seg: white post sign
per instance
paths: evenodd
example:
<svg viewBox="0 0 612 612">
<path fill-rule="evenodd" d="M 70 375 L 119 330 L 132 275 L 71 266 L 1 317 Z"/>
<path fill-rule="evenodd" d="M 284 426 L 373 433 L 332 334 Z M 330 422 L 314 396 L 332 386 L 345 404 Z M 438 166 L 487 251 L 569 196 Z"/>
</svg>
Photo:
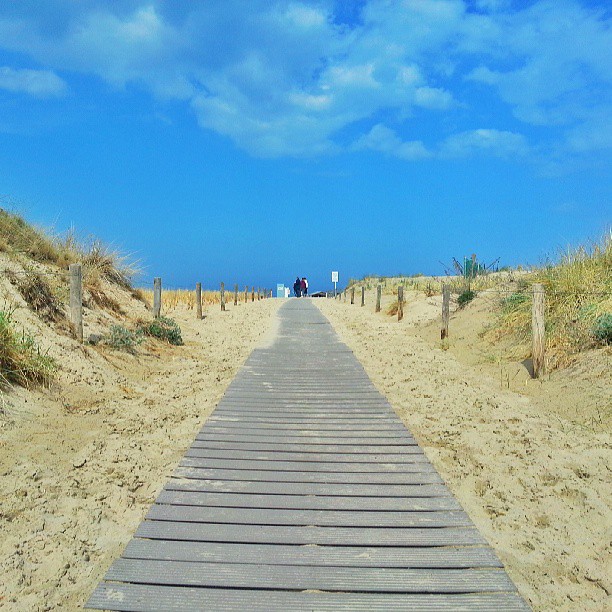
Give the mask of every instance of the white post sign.
<svg viewBox="0 0 612 612">
<path fill-rule="evenodd" d="M 331 279 L 334 284 L 334 297 L 336 297 L 337 291 L 338 275 L 338 271 L 332 271 L 331 274 Z"/>
</svg>

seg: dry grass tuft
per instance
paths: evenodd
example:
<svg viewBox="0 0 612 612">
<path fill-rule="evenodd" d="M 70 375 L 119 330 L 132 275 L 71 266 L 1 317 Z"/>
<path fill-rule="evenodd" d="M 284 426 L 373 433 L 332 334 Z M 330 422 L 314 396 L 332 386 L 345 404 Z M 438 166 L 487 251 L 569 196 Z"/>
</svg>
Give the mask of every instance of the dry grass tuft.
<svg viewBox="0 0 612 612">
<path fill-rule="evenodd" d="M 27 387 L 49 384 L 54 376 L 57 366 L 54 360 L 46 354 L 41 352 L 33 337 L 24 332 L 20 334 L 15 330 L 12 318 L 12 310 L 0 310 L 0 387 L 5 388 L 11 384 L 16 384 Z"/>
<path fill-rule="evenodd" d="M 546 323 L 548 368 L 552 369 L 567 366 L 575 361 L 577 353 L 603 344 L 596 334 L 598 321 L 604 320 L 607 315 L 612 315 L 612 232 L 608 232 L 600 242 L 567 250 L 561 254 L 557 264 L 548 264 L 521 278 L 500 302 L 499 316 L 497 322 L 487 335 L 495 339 L 505 337 L 512 338 L 524 348 L 525 356 L 529 356 L 531 336 L 531 283 L 543 283 L 546 293 Z"/>
<path fill-rule="evenodd" d="M 195 309 L 195 290 L 179 289 L 163 289 L 162 294 L 162 308 L 173 310 L 180 306 L 185 307 L 190 310 Z M 220 303 L 220 291 L 202 291 L 202 301 L 203 305 L 214 305 Z M 144 299 L 145 303 L 149 304 L 153 304 L 153 291 L 148 289 L 137 289 Z M 227 304 L 233 303 L 234 293 L 226 290 L 225 297 Z M 239 293 L 239 302 L 244 301 L 244 292 Z"/>
<path fill-rule="evenodd" d="M 19 215 L 0 208 L 0 250 L 15 256 L 24 255 L 29 259 L 42 264 L 52 264 L 64 269 L 73 263 L 81 263 L 83 267 L 84 288 L 99 288 L 100 280 L 104 279 L 125 289 L 131 289 L 130 279 L 140 272 L 138 264 L 129 257 L 95 239 L 82 241 L 78 240 L 74 231 L 69 231 L 63 238 L 33 227 Z"/>
<path fill-rule="evenodd" d="M 32 270 L 26 270 L 24 275 L 19 275 L 11 271 L 7 272 L 7 276 L 10 281 L 17 289 L 31 309 L 35 312 L 45 321 L 55 323 L 65 318 L 61 302 L 54 293 L 51 287 L 42 275 Z"/>
</svg>

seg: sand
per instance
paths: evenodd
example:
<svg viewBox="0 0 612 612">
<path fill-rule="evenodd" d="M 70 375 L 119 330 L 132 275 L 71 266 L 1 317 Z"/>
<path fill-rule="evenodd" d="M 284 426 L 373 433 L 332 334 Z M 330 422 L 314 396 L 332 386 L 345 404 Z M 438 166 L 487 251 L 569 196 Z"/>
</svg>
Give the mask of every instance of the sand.
<svg viewBox="0 0 612 612">
<path fill-rule="evenodd" d="M 0 417 L 0 573 L 0 608 L 18 611 L 63 609 L 76 610 L 83 605 L 112 562 L 119 556 L 149 507 L 237 371 L 259 340 L 269 342 L 279 300 L 265 300 L 236 307 L 230 304 L 223 314 L 218 306 L 205 308 L 206 319 L 197 322 L 193 311 L 180 308 L 166 314 L 179 322 L 186 345 L 179 348 L 154 342 L 140 347 L 138 356 L 100 347 L 79 347 L 73 340 L 56 334 L 47 326 L 30 319 L 30 325 L 39 327 L 38 336 L 63 365 L 59 382 L 48 392 L 30 392 L 20 389 L 6 396 L 7 415 Z M 101 330 L 100 313 L 87 312 L 86 331 Z M 122 306 L 135 310 L 134 315 L 147 314 L 143 306 L 124 299 Z"/>
<path fill-rule="evenodd" d="M 610 541 L 612 523 L 611 484 L 612 435 L 603 421 L 592 422 L 591 416 L 610 406 L 610 353 L 603 350 L 586 358 L 597 365 L 592 381 L 587 380 L 579 364 L 564 375 L 560 372 L 551 380 L 525 385 L 526 372 L 519 377 L 526 391 L 519 393 L 506 388 L 495 374 L 497 366 L 489 367 L 477 355 L 483 310 L 475 303 L 470 314 L 461 312 L 451 319 L 451 350 L 442 350 L 439 338 L 440 299 L 410 293 L 403 321 L 374 311 L 374 294 L 368 294 L 366 307 L 333 300 L 315 301 L 366 369 L 376 386 L 389 400 L 473 520 L 501 558 L 523 597 L 537 610 L 610 610 L 612 589 Z M 591 388 L 583 421 L 569 420 L 568 415 L 577 415 L 576 393 L 564 394 L 564 387 Z M 463 319 L 460 334 L 458 330 L 459 319 Z M 453 330 L 460 339 L 453 342 Z M 504 365 L 510 372 L 514 364 Z"/>
<path fill-rule="evenodd" d="M 62 364 L 61 376 L 52 389 L 34 392 L 18 389 L 5 396 L 5 414 L 0 416 L 0 572 L 0 608 L 14 610 L 79 609 L 114 559 L 118 557 L 154 499 L 242 363 L 257 344 L 268 346 L 275 334 L 276 311 L 283 300 L 265 300 L 220 311 L 218 306 L 206 308 L 206 319 L 196 322 L 193 311 L 180 308 L 166 314 L 179 321 L 187 345 L 179 348 L 152 342 L 141 346 L 136 356 L 102 347 L 83 347 L 38 319 L 24 305 L 14 314 Z M 387 397 L 507 567 L 522 595 L 538 610 L 605 610 L 611 589 L 609 546 L 610 536 L 610 431 L 605 419 L 593 420 L 610 394 L 609 364 L 604 353 L 589 357 L 596 378 L 578 363 L 565 379 L 525 385 L 521 374 L 512 376 L 513 389 L 503 388 L 495 366 L 479 355 L 478 331 L 484 313 L 476 306 L 452 317 L 450 350 L 442 350 L 436 336 L 439 299 L 410 294 L 404 321 L 373 312 L 373 294 L 364 308 L 330 300 L 315 300 L 364 366 L 378 388 Z M 86 310 L 85 334 L 106 329 L 114 317 L 98 310 Z M 118 292 L 115 296 L 132 320 L 147 314 L 143 305 Z M 591 417 L 580 420 L 575 397 L 586 397 Z"/>
</svg>

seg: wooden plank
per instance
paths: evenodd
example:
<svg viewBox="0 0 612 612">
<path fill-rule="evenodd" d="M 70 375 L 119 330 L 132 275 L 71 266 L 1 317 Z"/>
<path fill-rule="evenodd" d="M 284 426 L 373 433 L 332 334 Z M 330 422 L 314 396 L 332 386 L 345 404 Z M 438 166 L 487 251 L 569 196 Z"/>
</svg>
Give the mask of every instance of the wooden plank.
<svg viewBox="0 0 612 612">
<path fill-rule="evenodd" d="M 281 525 L 343 527 L 406 527 L 415 528 L 471 526 L 471 522 L 464 511 L 419 511 L 397 512 L 314 510 L 261 509 L 191 506 L 177 506 L 162 504 L 154 504 L 146 515 L 146 519 L 160 521 L 177 521 L 191 523 L 212 523 L 242 525 Z"/>
<path fill-rule="evenodd" d="M 288 443 L 244 442 L 235 440 L 230 443 L 226 440 L 195 439 L 191 448 L 226 449 L 246 450 L 257 451 L 300 452 L 313 454 L 332 453 L 355 454 L 359 455 L 363 453 L 370 454 L 394 454 L 403 455 L 412 453 L 419 454 L 423 452 L 417 445 L 352 445 L 322 444 L 314 445 L 308 444 Z"/>
<path fill-rule="evenodd" d="M 364 439 L 392 441 L 401 440 L 414 440 L 406 430 L 383 431 L 367 430 L 358 430 L 345 428 L 335 429 L 313 429 L 287 430 L 279 429 L 273 430 L 252 428 L 246 425 L 242 425 L 235 427 L 225 427 L 208 424 L 198 433 L 198 437 L 226 436 L 237 437 L 261 438 L 267 441 L 279 439 L 284 440 L 300 440 L 304 438 L 336 439 L 340 440 L 357 438 Z"/>
<path fill-rule="evenodd" d="M 377 438 L 366 436 L 353 436 L 349 437 L 325 436 L 314 437 L 302 436 L 267 436 L 214 433 L 209 433 L 205 431 L 196 435 L 196 440 L 205 441 L 242 442 L 280 444 L 286 445 L 293 444 L 301 444 L 306 443 L 310 446 L 317 445 L 331 445 L 335 446 L 346 445 L 370 445 L 407 446 L 417 444 L 410 436 L 403 437 L 397 436 L 393 437 Z"/>
<path fill-rule="evenodd" d="M 258 525 L 254 526 L 225 524 L 192 523 L 144 520 L 136 530 L 136 537 L 154 539 L 211 542 L 278 544 L 305 545 L 305 544 L 359 546 L 445 546 L 480 545 L 487 544 L 475 527 L 411 528 L 379 528 L 365 527 L 354 529 L 349 527 L 285 526 Z"/>
<path fill-rule="evenodd" d="M 316 610 L 320 612 L 354 611 L 359 612 L 415 611 L 424 612 L 459 611 L 482 612 L 524 612 L 530 609 L 516 593 L 459 594 L 428 594 L 328 593 L 208 588 L 190 588 L 169 586 L 109 583 L 102 583 L 95 591 L 86 606 L 90 608 L 128 612 L 183 612 L 187 610 L 224 610 L 241 611 L 246 610 L 258 612 L 297 610 Z"/>
<path fill-rule="evenodd" d="M 511 592 L 516 590 L 505 573 L 496 569 L 481 569 L 477 571 L 466 571 L 451 569 L 439 569 L 435 571 L 421 569 L 266 565 L 264 572 L 259 564 L 249 564 L 194 562 L 182 562 L 159 560 L 119 559 L 113 563 L 106 576 L 106 580 L 145 584 L 183 586 L 306 590 L 377 592 L 422 593 L 456 593 Z"/>
<path fill-rule="evenodd" d="M 223 459 L 201 458 L 186 456 L 180 463 L 180 467 L 191 467 L 266 471 L 309 472 L 360 473 L 435 473 L 433 466 L 428 462 L 402 463 L 357 463 L 305 462 L 270 460 L 238 459 Z"/>
<path fill-rule="evenodd" d="M 306 565 L 348 567 L 376 567 L 449 569 L 472 568 L 496 568 L 503 566 L 490 547 L 427 547 L 423 548 L 387 547 L 306 546 L 212 543 L 207 543 L 205 547 L 196 542 L 181 542 L 157 540 L 132 539 L 123 554 L 123 558 L 201 562 L 221 562 L 264 563 L 268 565 Z"/>
<path fill-rule="evenodd" d="M 340 432 L 355 431 L 372 433 L 389 432 L 407 432 L 402 423 L 361 421 L 352 420 L 344 423 L 336 420 L 322 421 L 278 422 L 272 420 L 264 421 L 248 419 L 235 419 L 231 420 L 221 417 L 208 418 L 205 429 L 209 431 L 213 429 L 218 432 L 221 427 L 225 431 L 244 430 L 262 432 L 302 432 L 307 431 L 311 433 L 315 431 L 330 432 Z"/>
<path fill-rule="evenodd" d="M 388 454 L 380 453 L 376 454 L 336 453 L 306 453 L 273 451 L 269 452 L 261 451 L 240 450 L 191 447 L 186 452 L 185 457 L 194 457 L 220 459 L 235 459 L 277 461 L 293 461 L 309 463 L 327 462 L 342 463 L 349 471 L 351 465 L 357 463 L 378 463 L 401 466 L 405 464 L 409 465 L 415 463 L 430 463 L 423 452 L 417 447 L 411 447 L 410 452 L 398 454 Z"/>
<path fill-rule="evenodd" d="M 219 480 L 207 480 L 184 478 L 172 478 L 165 486 L 166 490 L 205 491 L 223 493 L 243 493 L 279 495 L 305 495 L 375 497 L 441 497 L 452 496 L 447 486 L 436 484 L 396 485 L 314 483 L 270 482 Z"/>
<path fill-rule="evenodd" d="M 207 422 L 224 423 L 228 424 L 232 423 L 273 424 L 283 424 L 299 426 L 317 424 L 326 425 L 358 425 L 375 427 L 392 425 L 398 427 L 406 427 L 395 416 L 379 415 L 371 415 L 359 417 L 335 415 L 323 414 L 314 416 L 306 415 L 302 416 L 289 414 L 285 412 L 278 412 L 277 416 L 271 415 L 262 415 L 255 416 L 251 414 L 247 415 L 241 412 L 237 412 L 230 414 L 225 411 L 215 411 L 209 418 Z"/>
<path fill-rule="evenodd" d="M 351 497 L 308 495 L 286 495 L 246 494 L 202 492 L 196 491 L 179 491 L 163 489 L 159 494 L 156 503 L 161 504 L 250 508 L 302 509 L 323 510 L 384 511 L 423 511 L 446 510 L 461 510 L 459 503 L 452 497 Z"/>
<path fill-rule="evenodd" d="M 294 472 L 272 471 L 242 470 L 222 469 L 216 468 L 212 469 L 189 467 L 177 467 L 174 473 L 174 477 L 213 480 L 251 481 L 281 483 L 285 482 L 300 483 L 354 484 L 374 485 L 396 485 L 419 484 L 430 484 L 443 483 L 438 473 L 345 473 L 316 472 Z"/>
</svg>

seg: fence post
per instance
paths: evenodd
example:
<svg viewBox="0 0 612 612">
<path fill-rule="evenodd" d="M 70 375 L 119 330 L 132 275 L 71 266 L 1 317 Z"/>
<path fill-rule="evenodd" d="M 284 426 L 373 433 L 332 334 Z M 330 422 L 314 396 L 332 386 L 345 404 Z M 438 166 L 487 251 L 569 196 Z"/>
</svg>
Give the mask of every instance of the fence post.
<svg viewBox="0 0 612 612">
<path fill-rule="evenodd" d="M 196 286 L 196 315 L 198 320 L 202 320 L 202 296 L 201 283 L 197 281 Z"/>
<path fill-rule="evenodd" d="M 161 314 L 162 288 L 162 281 L 161 277 L 154 277 L 154 285 L 153 308 L 153 314 L 154 318 L 159 318 Z"/>
<path fill-rule="evenodd" d="M 254 302 L 255 300 L 255 290 L 254 286 L 252 286 L 251 295 L 251 301 Z"/>
<path fill-rule="evenodd" d="M 352 306 L 354 303 L 355 289 L 353 286 L 351 289 L 351 297 L 350 302 Z"/>
<path fill-rule="evenodd" d="M 71 322 L 76 339 L 82 343 L 83 339 L 82 301 L 82 268 L 81 264 L 78 263 L 69 265 L 70 281 L 70 304 Z"/>
<path fill-rule="evenodd" d="M 245 286 L 244 297 L 245 305 L 248 301 L 248 286 Z"/>
<path fill-rule="evenodd" d="M 361 306 L 363 307 L 365 304 L 365 286 L 362 286 L 361 291 Z"/>
<path fill-rule="evenodd" d="M 545 290 L 542 284 L 537 283 L 532 286 L 533 295 L 532 318 L 532 352 L 533 378 L 539 378 L 545 371 Z"/>
<path fill-rule="evenodd" d="M 235 284 L 234 289 L 234 306 L 237 306 L 238 304 L 238 284 Z"/>
<path fill-rule="evenodd" d="M 381 302 L 382 286 L 378 284 L 377 288 L 377 292 L 376 305 L 375 312 L 380 312 L 381 308 Z"/>
<path fill-rule="evenodd" d="M 221 311 L 225 311 L 226 310 L 225 303 L 225 287 L 223 282 L 221 282 L 220 287 L 220 295 Z"/>
<path fill-rule="evenodd" d="M 450 302 L 450 286 L 448 283 L 444 283 L 442 287 L 442 316 L 441 339 L 443 340 L 448 337 L 449 333 L 449 324 Z"/>
<path fill-rule="evenodd" d="M 401 286 L 398 286 L 398 308 L 397 312 L 398 318 L 398 322 L 402 320 L 403 318 L 403 305 L 404 301 L 403 290 L 404 289 L 403 285 L 399 285 Z"/>
</svg>

